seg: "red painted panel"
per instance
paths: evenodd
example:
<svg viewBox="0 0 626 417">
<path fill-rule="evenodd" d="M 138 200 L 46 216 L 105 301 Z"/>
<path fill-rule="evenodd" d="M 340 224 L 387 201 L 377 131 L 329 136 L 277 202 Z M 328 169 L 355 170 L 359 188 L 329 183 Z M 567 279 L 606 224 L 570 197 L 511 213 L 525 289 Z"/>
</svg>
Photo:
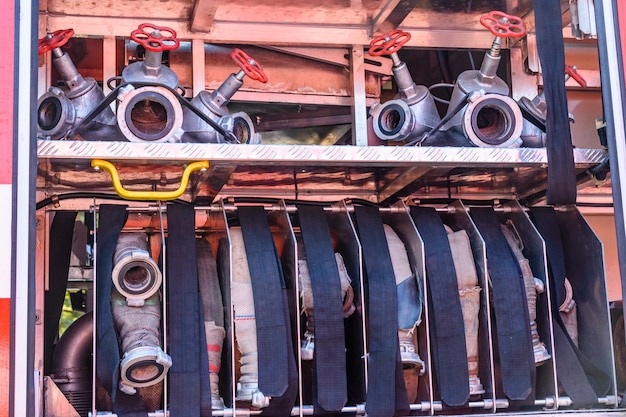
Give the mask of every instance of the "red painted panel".
<svg viewBox="0 0 626 417">
<path fill-rule="evenodd" d="M 623 67 L 626 71 L 626 5 L 623 1 L 617 0 L 617 9 L 618 17 L 617 15 L 618 27 L 620 30 L 620 40 L 622 53 Z"/>
<path fill-rule="evenodd" d="M 12 178 L 13 141 L 14 79 L 14 74 L 15 68 L 13 42 L 15 31 L 14 0 L 0 0 L 0 39 L 5 39 L 7 47 L 3 48 L 3 57 L 0 61 L 0 184 L 11 184 Z"/>
<path fill-rule="evenodd" d="M 9 350 L 10 346 L 10 299 L 6 298 L 0 298 L 0 416 L 8 416 L 9 412 L 9 408 L 8 404 L 9 400 L 9 363 L 10 354 Z"/>
</svg>

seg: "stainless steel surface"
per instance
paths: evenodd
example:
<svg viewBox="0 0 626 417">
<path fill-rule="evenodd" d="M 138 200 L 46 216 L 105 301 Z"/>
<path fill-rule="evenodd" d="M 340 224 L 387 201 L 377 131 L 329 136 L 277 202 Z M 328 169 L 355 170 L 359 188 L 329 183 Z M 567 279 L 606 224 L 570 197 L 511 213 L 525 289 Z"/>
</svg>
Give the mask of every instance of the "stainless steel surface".
<svg viewBox="0 0 626 417">
<path fill-rule="evenodd" d="M 64 138 L 72 128 L 80 123 L 104 98 L 104 93 L 93 77 L 84 78 L 78 71 L 69 55 L 58 47 L 51 50 L 52 62 L 59 73 L 60 77 L 64 84 L 62 88 L 51 86 L 48 91 L 39 98 L 37 108 L 38 137 L 48 139 L 55 139 Z M 113 125 L 115 119 L 111 110 L 107 108 L 93 119 L 97 122 L 108 125 Z"/>
<path fill-rule="evenodd" d="M 573 296 L 576 302 L 578 321 L 578 348 L 584 354 L 612 380 L 612 387 L 606 395 L 617 397 L 617 391 L 611 323 L 607 295 L 603 244 L 585 219 L 575 207 L 563 207 L 556 212 L 562 239 L 564 258 L 566 269 L 566 277 L 570 282 L 574 292 Z"/>
<path fill-rule="evenodd" d="M 524 245 L 523 252 L 530 264 L 534 277 L 539 279 L 543 282 L 545 289 L 544 295 L 537 298 L 537 304 L 544 303 L 547 316 L 543 320 L 539 314 L 537 320 L 539 327 L 539 333 L 542 340 L 548 347 L 554 357 L 556 353 L 553 331 L 553 325 L 551 303 L 551 290 L 548 278 L 548 268 L 545 242 L 518 201 L 510 201 L 503 206 L 504 210 L 497 215 L 500 221 L 510 219 L 514 224 Z M 553 360 L 543 365 L 543 368 L 549 367 L 549 373 L 544 369 L 538 370 L 543 373 L 540 377 L 545 380 L 541 382 L 542 390 L 542 395 L 555 396 L 558 391 L 558 384 L 556 370 L 556 362 Z M 558 404 L 546 404 L 545 409 L 558 409 Z"/>
<path fill-rule="evenodd" d="M 79 417 L 78 413 L 50 377 L 44 377 L 43 380 L 44 404 L 45 410 L 44 417 L 58 417 L 62 416 L 69 417 Z"/>
<path fill-rule="evenodd" d="M 482 195 L 486 198 L 522 197 L 539 192 L 545 187 L 547 156 L 544 148 L 482 148 L 373 146 L 257 145 L 203 144 L 155 144 L 118 142 L 55 141 L 40 140 L 38 144 L 38 189 L 48 195 L 80 191 L 113 191 L 108 173 L 94 171 L 90 166 L 91 159 L 106 159 L 116 164 L 125 188 L 140 190 L 167 190 L 177 187 L 184 164 L 199 160 L 210 160 L 210 168 L 206 172 L 192 175 L 189 189 L 183 198 L 203 203 L 231 196 L 258 196 L 336 201 L 346 198 L 363 198 L 376 202 L 403 196 L 419 198 L 433 198 Z M 601 149 L 573 149 L 577 171 L 581 172 L 602 162 L 607 152 Z"/>
<path fill-rule="evenodd" d="M 518 413 L 504 412 L 499 412 L 498 415 L 507 416 L 531 417 L 540 415 L 548 417 L 564 416 L 565 417 L 622 417 L 626 416 L 626 410 L 603 409 L 602 410 L 547 412 L 538 413 L 536 412 L 522 412 Z M 236 415 L 240 417 L 260 414 L 260 411 L 240 410 L 227 409 L 223 411 L 214 411 L 212 415 L 228 417 Z M 291 416 L 304 415 L 313 415 L 313 407 L 306 407 L 300 410 L 297 407 L 292 410 Z M 364 406 L 360 404 L 356 406 L 344 408 L 346 412 L 356 413 L 358 415 L 364 415 Z M 149 417 L 168 417 L 169 414 L 161 411 L 147 413 Z M 428 408 L 428 404 L 416 404 L 411 407 L 411 410 L 424 410 Z M 102 413 L 98 412 L 96 416 L 109 417 L 116 417 L 117 415 L 113 413 Z M 473 414 L 474 416 L 483 417 L 493 416 L 493 414 Z"/>
<path fill-rule="evenodd" d="M 399 93 L 394 100 L 390 100 L 378 106 L 372 106 L 371 110 L 373 129 L 379 139 L 386 140 L 409 141 L 418 137 L 438 125 L 440 118 L 433 97 L 427 87 L 422 85 L 418 86 L 413 80 L 406 63 L 400 60 L 399 55 L 395 52 L 390 54 L 394 64 L 392 69 Z"/>
<path fill-rule="evenodd" d="M 423 310 L 420 317 L 420 324 L 417 329 L 418 352 L 420 357 L 425 362 L 426 370 L 425 376 L 420 376 L 422 389 L 418 389 L 416 401 L 421 401 L 423 410 L 429 409 L 431 413 L 435 412 L 432 406 L 434 402 L 433 392 L 434 378 L 431 353 L 431 338 L 429 325 L 430 321 L 429 316 L 428 302 L 426 294 L 426 269 L 424 244 L 410 215 L 408 207 L 402 202 L 398 202 L 389 211 L 381 210 L 381 215 L 384 223 L 389 224 L 398 234 L 405 245 L 413 271 L 419 284 L 419 289 L 423 296 Z M 423 388 L 424 383 L 427 389 Z"/>
</svg>

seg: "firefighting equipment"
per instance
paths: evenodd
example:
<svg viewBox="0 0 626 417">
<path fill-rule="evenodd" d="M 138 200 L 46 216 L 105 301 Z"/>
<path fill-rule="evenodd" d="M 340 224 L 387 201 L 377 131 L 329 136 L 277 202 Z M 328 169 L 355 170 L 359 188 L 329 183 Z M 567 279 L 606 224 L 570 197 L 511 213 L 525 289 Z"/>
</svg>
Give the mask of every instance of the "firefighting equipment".
<svg viewBox="0 0 626 417">
<path fill-rule="evenodd" d="M 300 291 L 300 295 L 302 299 L 302 308 L 307 318 L 304 336 L 301 342 L 301 360 L 313 360 L 315 341 L 315 316 L 314 303 L 311 286 L 311 282 L 307 259 L 298 259 L 298 274 Z M 352 281 L 348 274 L 341 254 L 335 253 L 335 259 L 340 279 L 342 300 L 344 300 L 342 308 L 343 318 L 349 317 L 356 309 L 354 302 L 354 294 L 351 285 Z M 299 244 L 299 256 L 301 249 Z"/>
<path fill-rule="evenodd" d="M 410 209 L 411 216 L 424 243 L 426 274 L 428 285 L 430 305 L 432 309 L 431 324 L 431 340 L 434 366 L 441 396 L 444 403 L 451 406 L 462 406 L 468 401 L 470 394 L 463 312 L 459 298 L 457 278 L 449 242 L 443 223 L 435 208 L 417 206 Z"/>
<path fill-rule="evenodd" d="M 128 304 L 134 306 L 141 306 L 146 299 L 150 298 L 159 291 L 162 281 L 162 274 L 157 264 L 151 256 L 149 252 L 149 247 L 146 233 L 122 233 L 118 239 L 114 255 L 112 277 L 113 283 L 120 294 L 125 297 Z"/>
<path fill-rule="evenodd" d="M 219 391 L 219 384 L 223 344 L 225 339 L 224 316 L 224 308 L 222 302 L 222 295 L 216 263 L 212 248 L 208 241 L 204 239 L 196 239 L 196 249 L 198 261 L 198 273 L 199 287 L 203 310 L 204 326 L 209 364 L 209 371 L 212 409 L 223 409 L 225 405 Z"/>
<path fill-rule="evenodd" d="M 503 389 L 508 398 L 513 400 L 525 400 L 533 393 L 532 382 L 534 378 L 535 370 L 530 328 L 525 290 L 516 261 L 501 230 L 500 223 L 492 207 L 475 207 L 470 210 L 470 214 L 485 243 L 488 269 L 492 291 L 497 328 L 499 355 Z"/>
<path fill-rule="evenodd" d="M 250 401 L 253 407 L 262 408 L 269 406 L 269 399 L 259 390 L 258 381 L 258 363 L 257 340 L 256 317 L 254 307 L 254 299 L 250 277 L 250 272 L 246 255 L 242 232 L 240 228 L 230 228 L 230 235 L 232 250 L 232 262 L 233 270 L 231 288 L 231 294 L 234 312 L 235 335 L 241 356 L 240 360 L 241 366 L 240 371 L 241 375 L 237 383 L 237 401 Z"/>
<path fill-rule="evenodd" d="M 411 368 L 417 368 L 419 375 L 423 375 L 425 371 L 424 361 L 420 357 L 414 335 L 421 321 L 422 303 L 422 297 L 415 274 L 410 265 L 406 249 L 403 242 L 390 225 L 384 224 L 384 231 L 391 258 L 392 267 L 395 278 L 397 298 L 397 318 L 400 353 L 404 369 Z"/>
<path fill-rule="evenodd" d="M 389 416 L 408 408 L 408 401 L 399 353 L 397 325 L 391 325 L 397 322 L 397 299 L 394 272 L 384 230 L 383 222 L 378 207 L 366 206 L 355 206 L 354 212 L 359 238 L 361 243 L 369 296 L 366 310 L 370 335 L 368 349 L 368 385 L 366 397 L 366 411 L 369 416 L 376 417 Z"/>
<path fill-rule="evenodd" d="M 436 108 L 434 100 L 429 90 L 426 86 L 415 84 L 407 66 L 398 56 L 397 52 L 411 37 L 410 33 L 399 30 L 395 30 L 384 35 L 377 37 L 370 42 L 369 55 L 374 56 L 389 55 L 394 63 L 392 69 L 395 81 L 398 87 L 398 94 L 394 99 L 381 104 L 375 103 L 370 110 L 370 114 L 373 120 L 373 129 L 379 139 L 386 141 L 397 141 L 410 140 L 418 137 L 438 125 L 440 118 Z"/>
<path fill-rule="evenodd" d="M 534 276 L 528 260 L 523 253 L 523 244 L 515 226 L 511 220 L 507 220 L 506 224 L 500 226 L 505 238 L 514 255 L 516 260 L 520 267 L 526 293 L 530 328 L 534 355 L 535 365 L 540 366 L 551 357 L 544 344 L 540 339 L 537 329 L 536 314 L 537 294 L 541 294 L 545 291 L 545 287 L 542 281 Z"/>
<path fill-rule="evenodd" d="M 478 374 L 479 370 L 478 332 L 479 326 L 480 295 L 481 289 L 478 285 L 478 278 L 468 235 L 465 230 L 454 231 L 450 228 L 446 228 L 447 233 L 456 273 L 460 302 L 463 315 L 469 380 L 470 395 L 479 395 L 485 392 Z"/>
<path fill-rule="evenodd" d="M 135 394 L 136 388 L 154 385 L 164 379 L 172 363 L 172 358 L 161 349 L 161 310 L 160 295 L 156 294 L 145 300 L 144 304 L 139 307 L 129 305 L 124 297 L 113 289 L 111 296 L 113 319 L 120 338 L 121 348 L 123 354 L 120 365 L 120 390 L 130 395 Z"/>
<path fill-rule="evenodd" d="M 564 279 L 564 290 L 565 298 L 559 307 L 559 313 L 567 332 L 575 346 L 578 346 L 578 324 L 576 303 L 573 297 L 573 290 L 571 284 L 567 278 Z"/>
<path fill-rule="evenodd" d="M 83 78 L 67 53 L 61 50 L 62 46 L 66 44 L 74 34 L 73 28 L 49 33 L 43 38 L 39 40 L 39 55 L 51 51 L 52 62 L 58 71 L 61 79 L 64 83 L 64 87 L 53 86 L 37 100 L 37 137 L 43 139 L 60 139 L 64 138 L 95 109 L 104 98 L 104 93 L 95 80 L 91 77 Z M 115 117 L 111 109 L 107 107 L 96 116 L 90 126 L 92 136 L 99 131 L 109 128 L 115 124 Z"/>
<path fill-rule="evenodd" d="M 249 116 L 245 112 L 230 113 L 227 106 L 234 94 L 242 87 L 244 76 L 248 75 L 251 79 L 266 83 L 267 78 L 260 64 L 251 58 L 240 49 L 236 48 L 231 54 L 232 59 L 242 68 L 237 74 L 232 74 L 216 89 L 210 93 L 205 90 L 200 91 L 191 101 L 192 106 L 229 134 L 225 136 L 204 120 L 190 107 L 183 110 L 183 117 L 184 141 L 210 143 L 240 143 L 257 144 L 261 142 L 261 134 L 255 132 L 254 126 Z"/>
<path fill-rule="evenodd" d="M 131 32 L 131 38 L 145 49 L 145 60 L 127 65 L 122 72 L 121 79 L 122 84 L 117 95 L 118 105 L 116 116 L 119 128 L 127 139 L 132 142 L 179 142 L 182 134 L 183 113 L 181 104 L 176 96 L 172 91 L 178 87 L 178 77 L 174 71 L 161 63 L 164 51 L 177 49 L 180 43 L 174 30 L 170 28 L 144 23 Z"/>
<path fill-rule="evenodd" d="M 462 133 L 474 145 L 482 147 L 518 147 L 522 144 L 520 138 L 523 122 L 522 115 L 518 105 L 512 98 L 508 97 L 509 88 L 506 82 L 497 76 L 497 71 L 501 57 L 502 44 L 506 38 L 522 38 L 526 32 L 522 18 L 495 11 L 482 16 L 480 21 L 495 37 L 490 49 L 485 55 L 480 70 L 466 70 L 458 76 L 450 101 L 446 118 L 450 118 L 444 125 L 442 129 Z M 458 104 L 467 101 L 462 110 L 453 115 Z"/>
</svg>

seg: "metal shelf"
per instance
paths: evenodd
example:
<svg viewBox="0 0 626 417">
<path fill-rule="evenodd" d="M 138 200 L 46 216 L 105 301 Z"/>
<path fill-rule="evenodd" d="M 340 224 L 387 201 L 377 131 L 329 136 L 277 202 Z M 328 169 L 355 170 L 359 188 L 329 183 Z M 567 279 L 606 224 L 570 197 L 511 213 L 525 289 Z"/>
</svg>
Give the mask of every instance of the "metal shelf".
<svg viewBox="0 0 626 417">
<path fill-rule="evenodd" d="M 184 166 L 192 161 L 208 160 L 210 165 L 207 171 L 192 175 L 189 188 L 183 196 L 186 200 L 204 203 L 231 196 L 258 196 L 329 201 L 347 198 L 361 198 L 378 203 L 396 197 L 430 198 L 472 196 L 476 198 L 521 198 L 541 191 L 546 179 L 547 152 L 542 148 L 412 147 L 388 146 L 243 145 L 221 144 L 159 144 L 120 142 L 56 141 L 39 140 L 38 145 L 38 190 L 51 194 L 78 191 L 112 191 L 110 176 L 105 172 L 95 171 L 91 166 L 91 159 L 104 159 L 116 164 L 123 183 L 133 190 L 163 191 L 177 187 Z M 579 173 L 604 161 L 608 153 L 602 149 L 574 149 L 575 166 Z"/>
</svg>

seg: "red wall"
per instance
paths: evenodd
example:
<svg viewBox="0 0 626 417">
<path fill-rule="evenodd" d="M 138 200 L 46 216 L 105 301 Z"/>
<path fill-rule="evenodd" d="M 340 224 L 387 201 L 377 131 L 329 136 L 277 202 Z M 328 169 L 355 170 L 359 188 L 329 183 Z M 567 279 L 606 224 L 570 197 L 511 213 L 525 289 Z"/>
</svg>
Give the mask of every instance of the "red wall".
<svg viewBox="0 0 626 417">
<path fill-rule="evenodd" d="M 0 195 L 4 201 L 0 209 L 0 216 L 10 219 L 12 208 L 10 203 L 12 176 L 14 111 L 14 73 L 15 63 L 14 59 L 15 19 L 15 4 L 13 0 L 0 0 L 0 39 L 4 39 L 3 57 L 0 61 Z M 5 417 L 9 415 L 9 407 L 10 377 L 9 373 L 10 359 L 11 308 L 10 291 L 10 266 L 2 269 L 0 276 L 0 417 Z M 10 230 L 2 230 L 0 237 L 0 248 L 11 248 L 11 235 Z"/>
</svg>

